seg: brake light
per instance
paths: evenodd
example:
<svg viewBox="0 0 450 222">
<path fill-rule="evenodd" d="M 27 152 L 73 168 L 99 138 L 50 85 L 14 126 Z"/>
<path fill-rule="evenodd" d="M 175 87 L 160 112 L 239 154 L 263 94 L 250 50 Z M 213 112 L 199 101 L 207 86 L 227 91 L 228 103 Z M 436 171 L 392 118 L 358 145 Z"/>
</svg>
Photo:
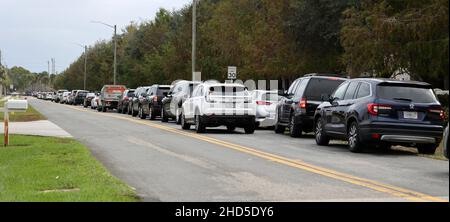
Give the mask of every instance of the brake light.
<svg viewBox="0 0 450 222">
<path fill-rule="evenodd" d="M 158 99 L 155 95 L 155 97 L 153 97 L 153 101 L 156 102 L 158 101 Z"/>
<path fill-rule="evenodd" d="M 445 111 L 444 113 L 443 109 L 430 109 L 429 112 L 437 114 L 439 114 L 439 116 L 441 120 L 445 120 Z"/>
<path fill-rule="evenodd" d="M 368 111 L 370 114 L 375 116 L 379 114 L 379 112 L 385 110 L 390 110 L 388 111 L 392 110 L 392 107 L 390 105 L 376 104 L 368 104 Z"/>
<path fill-rule="evenodd" d="M 273 103 L 265 101 L 264 101 L 257 101 L 257 103 L 256 101 L 257 105 L 265 105 L 269 106 Z"/>
<path fill-rule="evenodd" d="M 307 99 L 306 98 L 302 98 L 299 104 L 299 107 L 305 109 L 307 106 Z"/>
</svg>

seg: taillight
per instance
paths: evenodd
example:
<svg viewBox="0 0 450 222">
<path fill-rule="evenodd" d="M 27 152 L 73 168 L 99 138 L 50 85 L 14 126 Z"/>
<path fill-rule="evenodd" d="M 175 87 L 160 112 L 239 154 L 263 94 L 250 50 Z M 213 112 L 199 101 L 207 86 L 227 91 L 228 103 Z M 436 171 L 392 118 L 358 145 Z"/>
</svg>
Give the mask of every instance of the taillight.
<svg viewBox="0 0 450 222">
<path fill-rule="evenodd" d="M 388 111 L 392 110 L 392 107 L 390 105 L 376 104 L 368 104 L 368 111 L 370 114 L 375 116 L 379 114 L 380 111 L 388 110 Z"/>
<path fill-rule="evenodd" d="M 445 120 L 445 111 L 444 113 L 443 109 L 430 109 L 429 112 L 437 114 L 439 114 L 439 116 L 441 120 Z"/>
<path fill-rule="evenodd" d="M 158 101 L 158 99 L 155 95 L 155 97 L 153 97 L 153 101 L 156 102 Z"/>
<path fill-rule="evenodd" d="M 257 101 L 257 103 L 256 101 L 257 105 L 264 105 L 269 106 L 273 103 L 265 101 L 264 101 Z"/>
<path fill-rule="evenodd" d="M 126 96 L 122 99 L 127 100 L 128 100 L 128 96 Z"/>
<path fill-rule="evenodd" d="M 306 98 L 302 98 L 299 104 L 299 107 L 305 109 L 307 106 L 307 99 Z"/>
</svg>

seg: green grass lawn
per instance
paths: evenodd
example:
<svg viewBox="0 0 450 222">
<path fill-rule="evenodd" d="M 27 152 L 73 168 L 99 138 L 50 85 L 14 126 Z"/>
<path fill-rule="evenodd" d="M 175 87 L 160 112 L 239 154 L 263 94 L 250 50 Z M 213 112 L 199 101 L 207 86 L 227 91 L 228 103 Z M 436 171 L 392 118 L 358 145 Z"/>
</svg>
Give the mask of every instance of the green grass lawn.
<svg viewBox="0 0 450 222">
<path fill-rule="evenodd" d="M 25 122 L 41 120 L 45 120 L 46 118 L 32 107 L 33 106 L 28 105 L 28 108 L 26 112 L 20 112 L 10 113 L 9 118 L 11 122 Z M 2 112 L 0 112 L 0 120 L 3 121 L 4 113 Z M 5 100 L 0 102 L 0 107 L 4 107 Z"/>
<path fill-rule="evenodd" d="M 11 146 L 7 147 L 0 146 L 0 202 L 4 201 L 9 202 L 70 202 L 131 202 L 140 201 L 133 189 L 114 177 L 93 157 L 85 146 L 72 139 L 66 139 L 45 137 L 10 135 L 10 140 Z M 0 143 L 3 144 L 3 135 L 1 135 Z"/>
</svg>

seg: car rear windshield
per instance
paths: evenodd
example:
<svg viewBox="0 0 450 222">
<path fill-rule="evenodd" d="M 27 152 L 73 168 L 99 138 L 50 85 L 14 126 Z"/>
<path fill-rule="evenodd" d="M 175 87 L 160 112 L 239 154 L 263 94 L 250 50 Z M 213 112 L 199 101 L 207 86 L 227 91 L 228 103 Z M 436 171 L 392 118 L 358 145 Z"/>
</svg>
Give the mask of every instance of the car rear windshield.
<svg viewBox="0 0 450 222">
<path fill-rule="evenodd" d="M 433 103 L 437 101 L 435 96 L 431 88 L 427 87 L 408 85 L 382 85 L 378 86 L 378 97 L 383 99 L 402 101 L 420 103 Z"/>
<path fill-rule="evenodd" d="M 164 93 L 168 93 L 170 91 L 170 87 L 159 87 L 157 91 L 157 95 L 160 96 L 164 94 Z"/>
<path fill-rule="evenodd" d="M 336 89 L 339 86 L 345 81 L 341 79 L 332 78 L 326 79 L 328 78 L 312 78 L 309 82 L 308 86 L 304 94 L 304 97 L 309 100 L 315 100 L 320 101 L 322 95 L 331 95 Z"/>
<path fill-rule="evenodd" d="M 235 95 L 242 96 L 248 96 L 248 91 L 244 88 L 246 87 L 234 86 L 216 86 L 214 87 L 210 87 L 209 91 L 210 95 L 215 96 L 231 96 Z"/>
<path fill-rule="evenodd" d="M 87 95 L 87 92 L 80 92 L 79 91 L 78 96 L 83 97 Z"/>
</svg>

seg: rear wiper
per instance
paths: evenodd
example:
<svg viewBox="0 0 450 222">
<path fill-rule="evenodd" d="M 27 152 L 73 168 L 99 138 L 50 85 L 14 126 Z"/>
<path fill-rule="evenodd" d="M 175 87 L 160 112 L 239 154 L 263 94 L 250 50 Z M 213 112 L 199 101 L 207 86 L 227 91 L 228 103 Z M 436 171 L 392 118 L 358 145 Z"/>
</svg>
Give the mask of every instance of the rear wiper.
<svg viewBox="0 0 450 222">
<path fill-rule="evenodd" d="M 395 100 L 399 100 L 411 102 L 413 101 L 411 99 L 403 98 L 392 98 Z"/>
</svg>

